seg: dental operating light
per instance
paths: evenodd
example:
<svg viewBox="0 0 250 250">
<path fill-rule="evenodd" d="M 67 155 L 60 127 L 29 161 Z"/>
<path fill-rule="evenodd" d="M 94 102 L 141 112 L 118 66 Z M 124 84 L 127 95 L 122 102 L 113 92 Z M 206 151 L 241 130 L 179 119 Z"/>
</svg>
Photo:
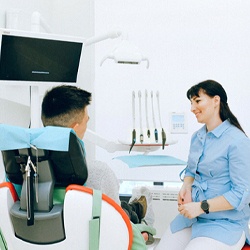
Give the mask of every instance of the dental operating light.
<svg viewBox="0 0 250 250">
<path fill-rule="evenodd" d="M 144 56 L 140 53 L 138 48 L 129 41 L 126 39 L 122 39 L 122 41 L 117 45 L 113 51 L 104 57 L 101 61 L 100 65 L 101 67 L 105 60 L 109 59 L 113 59 L 116 63 L 123 64 L 133 64 L 137 65 L 141 63 L 142 61 L 146 61 L 147 63 L 147 69 L 149 66 L 149 62 L 148 58 Z"/>
</svg>

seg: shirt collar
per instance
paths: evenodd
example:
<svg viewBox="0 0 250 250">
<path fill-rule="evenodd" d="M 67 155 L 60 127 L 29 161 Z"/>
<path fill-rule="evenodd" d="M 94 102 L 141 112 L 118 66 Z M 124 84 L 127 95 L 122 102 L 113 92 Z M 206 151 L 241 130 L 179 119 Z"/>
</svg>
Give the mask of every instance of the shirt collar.
<svg viewBox="0 0 250 250">
<path fill-rule="evenodd" d="M 231 126 L 231 123 L 227 120 L 226 120 L 223 122 L 213 130 L 211 131 L 212 135 L 213 133 L 215 137 L 220 137 L 224 132 L 225 131 Z"/>
<path fill-rule="evenodd" d="M 227 120 L 225 120 L 225 121 L 221 123 L 221 124 L 211 131 L 209 133 L 213 134 L 214 136 L 218 138 L 219 137 L 231 126 L 231 123 Z M 198 131 L 198 135 L 201 139 L 204 138 L 205 138 L 206 133 L 207 135 L 206 129 L 206 125 L 205 125 Z"/>
</svg>

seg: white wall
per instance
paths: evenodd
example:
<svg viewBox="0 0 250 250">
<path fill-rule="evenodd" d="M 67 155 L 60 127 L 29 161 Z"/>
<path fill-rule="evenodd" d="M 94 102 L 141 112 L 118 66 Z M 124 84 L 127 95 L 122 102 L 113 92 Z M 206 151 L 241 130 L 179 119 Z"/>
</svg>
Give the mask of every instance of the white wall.
<svg viewBox="0 0 250 250">
<path fill-rule="evenodd" d="M 250 116 L 248 112 L 250 88 L 250 31 L 249 27 L 250 21 L 250 1 L 246 0 L 241 1 L 229 0 L 174 0 L 136 0 L 119 1 L 115 0 L 95 0 L 95 30 L 96 34 L 104 30 L 119 27 L 127 33 L 130 40 L 136 44 L 150 61 L 150 66 L 147 70 L 144 62 L 139 65 L 117 65 L 110 61 L 104 62 L 103 66 L 99 68 L 99 63 L 104 55 L 105 51 L 111 51 L 117 41 L 108 41 L 96 45 L 96 69 L 95 92 L 96 116 L 96 131 L 103 136 L 113 140 L 126 137 L 131 141 L 132 121 L 131 91 L 146 90 L 160 91 L 162 120 L 165 130 L 169 131 L 169 112 L 188 112 L 188 134 L 175 135 L 179 143 L 155 153 L 175 156 L 183 160 L 187 160 L 190 138 L 193 132 L 201 126 L 190 111 L 190 104 L 186 97 L 187 89 L 198 82 L 209 78 L 219 81 L 226 89 L 231 110 L 235 113 L 248 135 L 250 135 Z M 101 149 L 97 150 L 97 158 L 107 160 L 118 154 L 128 154 L 128 151 L 115 154 L 110 154 Z"/>
</svg>

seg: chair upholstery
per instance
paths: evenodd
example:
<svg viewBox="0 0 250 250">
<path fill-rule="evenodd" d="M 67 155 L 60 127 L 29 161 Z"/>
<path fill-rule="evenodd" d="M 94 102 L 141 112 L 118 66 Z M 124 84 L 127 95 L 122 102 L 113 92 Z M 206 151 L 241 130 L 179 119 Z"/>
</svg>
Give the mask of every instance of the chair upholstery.
<svg viewBox="0 0 250 250">
<path fill-rule="evenodd" d="M 89 223 L 92 219 L 92 214 L 93 190 L 82 186 L 86 181 L 88 174 L 83 145 L 73 131 L 72 131 L 65 137 L 68 145 L 67 150 L 61 145 L 64 141 L 61 142 L 61 133 L 56 133 L 59 137 L 54 136 L 55 145 L 42 148 L 36 145 L 44 145 L 44 136 L 40 136 L 42 132 L 18 129 L 19 132 L 28 133 L 21 138 L 26 140 L 22 145 L 30 145 L 30 147 L 15 148 L 11 142 L 7 149 L 3 141 L 0 143 L 6 175 L 10 182 L 7 182 L 0 184 L 0 226 L 2 238 L 4 238 L 9 249 L 70 249 L 89 249 L 88 236 L 89 238 Z M 100 249 L 130 249 L 132 242 L 132 231 L 130 222 L 125 212 L 113 201 L 108 197 L 102 194 L 101 198 Z M 63 204 L 53 204 L 53 197 L 54 187 L 68 187 Z M 14 142 L 20 133 L 8 127 L 4 127 L 5 135 L 8 134 Z M 11 183 L 22 185 L 22 189 L 20 199 L 16 193 Z M 37 144 L 30 143 L 29 140 L 34 140 Z M 66 136 L 69 130 L 65 128 Z M 60 131 L 65 131 L 61 127 Z M 60 139 L 60 143 L 56 142 Z"/>
</svg>

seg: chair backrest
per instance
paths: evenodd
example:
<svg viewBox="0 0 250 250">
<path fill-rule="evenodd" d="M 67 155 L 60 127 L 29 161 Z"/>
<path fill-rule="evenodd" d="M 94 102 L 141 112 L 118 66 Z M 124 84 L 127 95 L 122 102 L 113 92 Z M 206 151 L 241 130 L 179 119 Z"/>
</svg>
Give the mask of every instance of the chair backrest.
<svg viewBox="0 0 250 250">
<path fill-rule="evenodd" d="M 58 150 L 50 150 L 36 147 L 36 145 L 30 144 L 30 148 L 22 148 L 2 150 L 3 160 L 7 177 L 12 183 L 22 185 L 20 200 L 14 203 L 10 210 L 10 215 L 15 232 L 16 237 L 28 242 L 42 244 L 49 244 L 65 240 L 65 231 L 63 217 L 63 204 L 53 204 L 53 194 L 55 186 L 61 187 L 65 187 L 70 184 L 78 184 L 83 185 L 87 179 L 88 173 L 84 150 L 80 141 L 74 133 L 70 131 L 68 139 L 68 148 L 66 151 Z"/>
</svg>

